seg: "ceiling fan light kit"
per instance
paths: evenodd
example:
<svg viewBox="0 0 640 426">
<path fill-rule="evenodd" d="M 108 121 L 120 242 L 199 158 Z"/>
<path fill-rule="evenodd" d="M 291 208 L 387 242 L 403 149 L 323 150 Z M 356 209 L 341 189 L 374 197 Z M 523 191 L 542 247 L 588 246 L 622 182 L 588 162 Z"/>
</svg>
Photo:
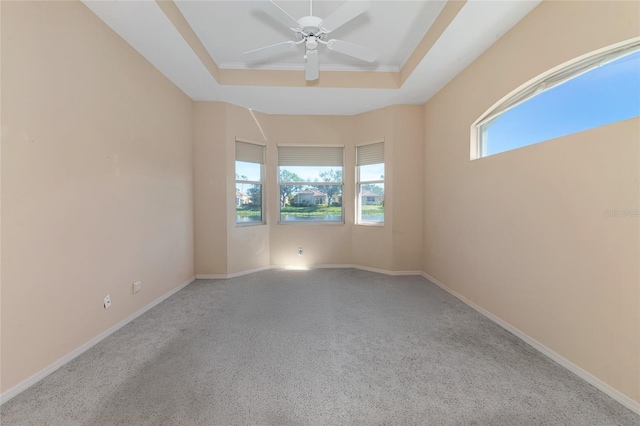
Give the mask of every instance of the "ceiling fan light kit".
<svg viewBox="0 0 640 426">
<path fill-rule="evenodd" d="M 317 48 L 320 44 L 325 45 L 330 50 L 371 63 L 377 60 L 377 55 L 375 51 L 367 47 L 358 45 L 335 39 L 326 40 L 328 34 L 370 9 L 370 0 L 348 1 L 324 19 L 314 16 L 312 0 L 310 0 L 310 15 L 297 20 L 292 17 L 272 0 L 261 2 L 261 9 L 279 22 L 294 31 L 297 41 L 287 41 L 245 52 L 245 54 L 259 59 L 286 52 L 298 45 L 304 43 L 306 52 L 304 56 L 305 62 L 305 77 L 307 81 L 317 80 L 319 76 L 319 61 Z"/>
</svg>

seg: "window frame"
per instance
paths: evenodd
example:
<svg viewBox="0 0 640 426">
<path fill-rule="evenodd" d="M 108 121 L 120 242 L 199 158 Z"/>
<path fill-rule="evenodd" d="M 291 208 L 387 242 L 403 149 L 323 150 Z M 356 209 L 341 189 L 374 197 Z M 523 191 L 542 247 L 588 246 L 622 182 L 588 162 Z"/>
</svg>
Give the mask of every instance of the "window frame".
<svg viewBox="0 0 640 426">
<path fill-rule="evenodd" d="M 487 155 L 487 138 L 486 133 L 493 121 L 497 120 L 500 116 L 544 92 L 552 89 L 562 84 L 594 69 L 640 51 L 640 36 L 605 47 L 565 62 L 541 74 L 510 93 L 487 110 L 472 126 L 471 160 L 479 159 L 498 154 Z M 541 141 L 533 144 L 545 142 Z"/>
<path fill-rule="evenodd" d="M 355 224 L 365 226 L 384 226 L 386 221 L 386 215 L 383 210 L 383 221 L 372 221 L 362 220 L 362 185 L 373 184 L 382 184 L 386 186 L 385 182 L 386 174 L 385 147 L 385 139 L 380 139 L 378 140 L 372 141 L 356 145 L 355 149 L 356 153 L 355 170 L 355 175 L 356 179 L 355 186 L 356 197 L 355 210 Z M 382 164 L 384 172 L 382 173 L 385 178 L 381 179 L 361 181 L 361 172 L 358 157 L 358 149 L 364 146 L 373 145 L 375 144 L 382 144 L 383 153 L 382 158 L 383 162 L 379 163 L 364 164 L 367 165 Z M 385 196 L 386 194 L 386 187 L 385 189 Z"/>
<path fill-rule="evenodd" d="M 236 138 L 234 147 L 236 150 L 236 158 L 234 164 L 235 175 L 237 178 L 237 162 L 248 162 L 246 161 L 238 160 L 237 156 L 238 150 L 238 143 L 242 143 L 256 146 L 261 148 L 262 152 L 262 162 L 253 164 L 260 164 L 260 181 L 246 180 L 241 180 L 235 179 L 235 186 L 247 184 L 250 185 L 260 185 L 261 189 L 261 196 L 260 213 L 261 221 L 238 222 L 237 209 L 238 205 L 235 202 L 235 196 L 234 200 L 236 216 L 235 221 L 236 227 L 260 226 L 267 224 L 266 218 L 265 193 L 265 178 L 266 174 L 265 170 L 266 156 L 266 146 L 262 144 L 250 141 L 244 139 Z"/>
<path fill-rule="evenodd" d="M 278 145 L 277 150 L 278 154 L 277 169 L 278 223 L 280 225 L 329 225 L 333 226 L 345 224 L 345 217 L 344 200 L 341 204 L 341 218 L 339 221 L 319 220 L 306 220 L 302 221 L 288 220 L 282 220 L 281 186 L 315 186 L 322 184 L 321 186 L 340 186 L 340 194 L 343 194 L 345 181 L 344 177 L 345 149 L 344 145 Z M 280 148 L 312 148 L 341 148 L 342 164 L 340 165 L 342 178 L 341 182 L 315 182 L 311 181 L 289 182 L 282 182 L 280 179 L 282 167 L 295 167 L 290 165 L 280 165 Z M 298 165 L 297 167 L 339 167 L 337 166 L 299 165 Z M 327 206 L 331 206 L 331 199 L 328 198 Z M 315 205 L 315 196 L 313 205 Z"/>
</svg>

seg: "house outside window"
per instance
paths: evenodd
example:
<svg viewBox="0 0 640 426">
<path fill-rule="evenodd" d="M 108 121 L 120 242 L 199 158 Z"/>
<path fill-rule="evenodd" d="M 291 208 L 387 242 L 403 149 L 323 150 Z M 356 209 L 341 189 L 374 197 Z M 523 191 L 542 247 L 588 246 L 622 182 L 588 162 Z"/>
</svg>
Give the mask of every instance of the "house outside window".
<svg viewBox="0 0 640 426">
<path fill-rule="evenodd" d="M 384 141 L 383 141 L 356 146 L 356 168 L 357 190 L 356 223 L 360 224 L 379 225 L 384 224 L 384 177 L 385 173 L 384 164 Z"/>
<path fill-rule="evenodd" d="M 236 140 L 236 160 L 235 165 L 236 187 L 235 201 L 236 209 L 236 224 L 240 226 L 264 224 L 264 178 L 265 146 L 244 141 Z"/>
<path fill-rule="evenodd" d="M 278 146 L 278 160 L 280 223 L 344 223 L 342 204 L 344 147 L 326 146 Z"/>
</svg>

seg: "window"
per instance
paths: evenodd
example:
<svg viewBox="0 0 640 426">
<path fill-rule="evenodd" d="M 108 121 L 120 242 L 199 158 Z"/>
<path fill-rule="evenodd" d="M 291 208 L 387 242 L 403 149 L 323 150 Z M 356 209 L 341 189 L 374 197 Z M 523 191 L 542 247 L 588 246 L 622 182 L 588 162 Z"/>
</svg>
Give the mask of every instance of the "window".
<svg viewBox="0 0 640 426">
<path fill-rule="evenodd" d="M 278 151 L 280 223 L 296 223 L 325 222 L 344 223 L 342 204 L 344 147 L 313 147 L 279 146 Z"/>
<path fill-rule="evenodd" d="M 356 223 L 361 224 L 384 224 L 384 142 L 377 142 L 356 147 L 356 167 L 357 189 Z"/>
<path fill-rule="evenodd" d="M 236 186 L 236 196 L 235 200 L 236 208 L 236 225 L 264 224 L 263 194 L 265 146 L 236 140 L 236 160 L 235 164 Z"/>
<path fill-rule="evenodd" d="M 483 157 L 639 116 L 640 112 L 640 43 L 637 39 L 633 42 L 588 57 L 536 81 L 490 110 L 477 125 L 478 135 L 477 157 Z"/>
</svg>

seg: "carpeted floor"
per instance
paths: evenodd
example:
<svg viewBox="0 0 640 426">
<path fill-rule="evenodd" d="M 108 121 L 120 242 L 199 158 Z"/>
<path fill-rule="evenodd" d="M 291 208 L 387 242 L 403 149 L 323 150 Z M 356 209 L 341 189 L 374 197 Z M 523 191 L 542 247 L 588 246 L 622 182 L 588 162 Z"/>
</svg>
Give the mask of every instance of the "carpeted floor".
<svg viewBox="0 0 640 426">
<path fill-rule="evenodd" d="M 308 271 L 268 271 L 224 281 L 198 280 L 7 403 L 1 409 L 1 425 L 109 425 L 113 424 L 248 425 L 580 425 L 640 425 L 639 417 L 421 277 L 392 277 L 351 269 L 324 269 Z"/>
</svg>

